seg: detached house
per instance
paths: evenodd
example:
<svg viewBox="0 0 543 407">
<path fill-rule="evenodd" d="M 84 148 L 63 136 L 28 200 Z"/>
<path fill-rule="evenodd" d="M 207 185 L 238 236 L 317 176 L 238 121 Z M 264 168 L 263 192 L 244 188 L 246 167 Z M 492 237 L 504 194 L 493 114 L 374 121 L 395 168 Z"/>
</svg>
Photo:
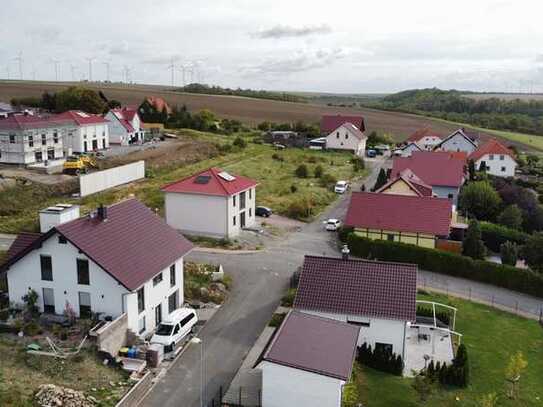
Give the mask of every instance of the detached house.
<svg viewBox="0 0 543 407">
<path fill-rule="evenodd" d="M 462 152 L 435 152 L 415 152 L 409 157 L 395 157 L 393 161 L 393 167 L 391 173 L 391 179 L 393 180 L 399 177 L 402 172 L 408 169 L 419 179 L 426 184 L 431 186 L 433 195 L 443 198 L 448 198 L 456 205 L 457 200 L 460 188 L 465 181 L 465 174 L 467 163 L 467 155 Z"/>
<path fill-rule="evenodd" d="M 473 160 L 477 170 L 482 170 L 491 175 L 501 177 L 514 177 L 517 165 L 514 153 L 508 148 L 495 139 L 490 139 L 479 147 L 472 153 L 468 157 L 469 160 Z"/>
<path fill-rule="evenodd" d="M 56 115 L 52 119 L 67 125 L 63 132 L 64 136 L 64 146 L 69 149 L 69 153 L 84 153 L 90 151 L 94 151 L 103 150 L 109 148 L 109 121 L 98 115 L 72 110 Z"/>
<path fill-rule="evenodd" d="M 256 187 L 258 183 L 250 178 L 230 174 L 218 168 L 212 168 L 165 186 L 161 189 L 165 194 L 165 215 L 167 223 L 174 228 L 188 234 L 206 236 L 218 238 L 230 238 L 239 234 L 242 229 L 252 226 L 255 222 Z"/>
<path fill-rule="evenodd" d="M 110 121 L 110 142 L 113 144 L 128 145 L 136 143 L 140 143 L 144 141 L 145 130 L 144 132 L 142 121 L 138 113 L 137 109 L 125 107 L 123 108 L 112 109 L 106 114 L 105 118 Z"/>
<path fill-rule="evenodd" d="M 379 262 L 375 261 L 311 256 L 305 256 L 293 309 L 309 314 L 341 321 L 360 328 L 357 343 L 359 347 L 364 343 L 371 345 L 373 349 L 380 347 L 398 355 L 405 356 L 405 335 L 408 324 L 416 322 L 416 297 L 417 265 L 409 264 Z"/>
<path fill-rule="evenodd" d="M 424 128 L 418 130 L 414 133 L 410 135 L 406 141 L 406 144 L 414 143 L 422 150 L 428 151 L 432 151 L 438 144 L 442 142 L 441 136 L 436 133 L 432 132 L 430 128 Z"/>
<path fill-rule="evenodd" d="M 80 318 L 94 313 L 115 318 L 126 312 L 129 330 L 143 336 L 151 332 L 162 320 L 183 304 L 183 258 L 192 248 L 192 244 L 168 225 L 148 208 L 134 198 L 106 207 L 101 207 L 90 215 L 79 217 L 79 207 L 71 205 L 59 205 L 40 211 L 41 234 L 20 234 L 8 252 L 8 259 L 1 270 L 7 277 L 10 302 L 20 304 L 30 288 L 38 294 L 38 306 L 41 312 L 62 314 L 69 305 Z"/>
<path fill-rule="evenodd" d="M 407 169 L 400 173 L 397 177 L 393 179 L 374 192 L 378 193 L 391 194 L 417 196 L 424 196 L 429 197 L 433 196 L 432 187 L 424 182 L 409 169 Z"/>
<path fill-rule="evenodd" d="M 262 371 L 262 407 L 310 406 L 315 407 L 341 407 L 343 387 L 350 379 L 356 353 L 359 328 L 353 325 L 292 310 L 286 317 L 257 363 L 256 368 Z"/>
<path fill-rule="evenodd" d="M 336 128 L 325 137 L 325 148 L 327 149 L 352 151 L 356 156 L 363 156 L 365 151 L 367 138 L 359 128 L 350 122 L 345 122 Z"/>
<path fill-rule="evenodd" d="M 424 196 L 414 196 L 353 191 L 344 224 L 354 228 L 356 234 L 371 239 L 376 239 L 407 243 L 430 248 L 436 248 L 438 239 L 447 239 L 450 234 L 453 217 L 451 201 L 447 199 Z"/>
<path fill-rule="evenodd" d="M 478 141 L 478 135 L 473 133 L 469 132 L 462 128 L 457 130 L 445 138 L 438 144 L 435 147 L 436 150 L 458 152 L 464 152 L 469 154 L 477 149 Z"/>
</svg>

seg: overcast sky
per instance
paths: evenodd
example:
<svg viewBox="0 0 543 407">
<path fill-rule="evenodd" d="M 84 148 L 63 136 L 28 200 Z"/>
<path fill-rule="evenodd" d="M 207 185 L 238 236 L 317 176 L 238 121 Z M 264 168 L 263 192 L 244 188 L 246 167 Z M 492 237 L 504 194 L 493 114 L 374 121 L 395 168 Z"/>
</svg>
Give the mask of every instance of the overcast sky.
<svg viewBox="0 0 543 407">
<path fill-rule="evenodd" d="M 174 58 L 176 86 L 182 84 L 181 66 L 193 66 L 193 74 L 186 68 L 185 79 L 231 87 L 247 87 L 259 89 L 341 92 L 350 93 L 387 92 L 419 87 L 433 87 L 475 90 L 522 91 L 543 91 L 543 2 L 539 0 L 502 1 L 498 0 L 415 1 L 387 0 L 371 1 L 239 0 L 75 0 L 4 0 L 0 12 L 0 77 L 19 78 L 18 53 L 22 53 L 23 77 L 29 79 L 55 80 L 55 59 L 61 80 L 89 78 L 88 58 L 92 58 L 92 79 L 107 79 L 106 63 L 110 63 L 110 79 L 117 81 L 128 79 L 141 83 L 171 84 L 170 60 Z"/>
</svg>

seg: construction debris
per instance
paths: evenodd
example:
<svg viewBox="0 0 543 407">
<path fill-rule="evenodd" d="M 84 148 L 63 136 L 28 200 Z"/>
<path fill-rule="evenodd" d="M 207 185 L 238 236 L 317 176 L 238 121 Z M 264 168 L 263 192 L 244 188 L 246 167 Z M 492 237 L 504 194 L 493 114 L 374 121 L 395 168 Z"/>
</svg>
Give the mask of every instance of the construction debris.
<svg viewBox="0 0 543 407">
<path fill-rule="evenodd" d="M 96 404 L 96 400 L 93 396 L 86 397 L 83 392 L 78 391 L 50 384 L 39 385 L 39 389 L 35 396 L 36 403 L 41 407 L 92 407 Z"/>
</svg>

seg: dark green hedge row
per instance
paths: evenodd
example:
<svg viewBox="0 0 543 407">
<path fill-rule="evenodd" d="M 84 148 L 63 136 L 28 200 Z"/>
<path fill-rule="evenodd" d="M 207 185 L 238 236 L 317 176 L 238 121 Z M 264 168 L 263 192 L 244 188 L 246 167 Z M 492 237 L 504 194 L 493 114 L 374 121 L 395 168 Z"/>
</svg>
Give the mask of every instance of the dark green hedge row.
<svg viewBox="0 0 543 407">
<path fill-rule="evenodd" d="M 372 350 L 372 346 L 365 343 L 358 349 L 357 361 L 362 364 L 384 372 L 399 376 L 401 376 L 404 368 L 404 364 L 400 355 L 397 355 L 389 351 L 382 350 L 378 348 Z"/>
<path fill-rule="evenodd" d="M 439 250 L 424 248 L 409 244 L 377 240 L 371 240 L 352 233 L 346 238 L 351 252 L 354 256 L 389 261 L 418 264 L 420 269 L 486 283 L 543 298 L 543 275 L 531 271 L 480 260 L 476 260 L 460 255 Z"/>
<path fill-rule="evenodd" d="M 526 233 L 500 225 L 487 222 L 480 222 L 480 225 L 482 234 L 482 238 L 487 248 L 494 252 L 500 253 L 500 245 L 510 240 L 518 245 L 523 245 L 530 236 Z"/>
</svg>

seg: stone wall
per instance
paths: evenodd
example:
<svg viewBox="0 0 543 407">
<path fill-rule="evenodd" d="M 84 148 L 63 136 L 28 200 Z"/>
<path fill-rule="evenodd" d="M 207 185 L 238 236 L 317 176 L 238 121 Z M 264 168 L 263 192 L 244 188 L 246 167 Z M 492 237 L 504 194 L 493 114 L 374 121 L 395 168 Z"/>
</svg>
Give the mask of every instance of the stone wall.
<svg viewBox="0 0 543 407">
<path fill-rule="evenodd" d="M 130 390 L 116 405 L 115 407 L 134 407 L 139 405 L 144 397 L 152 386 L 153 380 L 154 375 L 148 370 L 147 372 Z"/>
</svg>

